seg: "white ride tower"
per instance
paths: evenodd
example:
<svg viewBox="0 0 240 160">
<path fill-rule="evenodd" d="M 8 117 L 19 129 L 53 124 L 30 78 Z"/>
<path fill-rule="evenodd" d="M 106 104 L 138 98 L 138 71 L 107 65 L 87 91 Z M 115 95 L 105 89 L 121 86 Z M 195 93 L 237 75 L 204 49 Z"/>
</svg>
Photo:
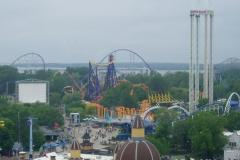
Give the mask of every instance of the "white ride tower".
<svg viewBox="0 0 240 160">
<path fill-rule="evenodd" d="M 200 69 L 199 65 L 200 53 L 203 52 L 204 58 L 203 84 L 203 92 L 202 96 L 203 98 L 207 98 L 209 100 L 209 104 L 213 104 L 213 64 L 212 60 L 213 48 L 213 22 L 214 12 L 211 10 L 192 10 L 191 12 L 190 10 L 191 24 L 191 51 L 190 55 L 189 74 L 189 109 L 190 113 L 196 111 L 196 107 L 198 104 L 199 99 L 200 95 L 199 88 L 199 79 Z M 203 25 L 199 24 L 201 19 L 205 19 Z M 201 32 L 200 28 L 204 28 L 203 32 Z M 203 41 L 203 45 L 202 45 L 201 41 L 202 39 Z M 203 35 L 201 34 L 199 33 L 203 33 Z M 205 37 L 203 38 L 201 39 L 201 37 Z"/>
</svg>

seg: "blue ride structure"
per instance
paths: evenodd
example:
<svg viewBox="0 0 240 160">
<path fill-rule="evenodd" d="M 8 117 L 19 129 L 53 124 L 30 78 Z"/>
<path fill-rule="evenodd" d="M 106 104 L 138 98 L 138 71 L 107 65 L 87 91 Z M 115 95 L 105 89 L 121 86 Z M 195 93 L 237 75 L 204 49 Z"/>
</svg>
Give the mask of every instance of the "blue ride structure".
<svg viewBox="0 0 240 160">
<path fill-rule="evenodd" d="M 114 56 L 111 54 L 110 53 L 108 61 L 109 63 L 107 67 L 106 77 L 105 78 L 104 89 L 106 89 L 114 87 L 117 85 L 117 76 L 115 67 L 114 62 Z"/>
<path fill-rule="evenodd" d="M 91 63 L 89 61 L 89 68 L 88 83 L 87 98 L 88 100 L 93 101 L 91 100 L 96 100 L 100 95 L 100 85 L 97 72 L 97 68 L 94 72 L 94 70 Z"/>
</svg>

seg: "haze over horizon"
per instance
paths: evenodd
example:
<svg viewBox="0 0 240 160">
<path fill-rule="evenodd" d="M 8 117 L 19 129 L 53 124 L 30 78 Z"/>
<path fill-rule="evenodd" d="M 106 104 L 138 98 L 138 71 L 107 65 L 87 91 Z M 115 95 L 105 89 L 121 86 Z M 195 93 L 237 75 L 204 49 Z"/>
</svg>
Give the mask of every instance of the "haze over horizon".
<svg viewBox="0 0 240 160">
<path fill-rule="evenodd" d="M 239 57 L 240 45 L 240 23 L 238 15 L 240 15 L 240 0 L 229 0 L 227 4 L 225 0 L 213 0 L 208 5 L 206 0 L 153 0 L 149 1 L 143 0 L 123 0 L 119 1 L 103 0 L 73 0 L 69 1 L 63 0 L 56 0 L 26 1 L 10 0 L 8 1 L 0 1 L 0 45 L 0 52 L 1 58 L 0 63 L 10 63 L 19 56 L 26 53 L 33 52 L 42 55 L 47 63 L 55 62 L 68 63 L 79 63 L 91 61 L 98 61 L 113 50 L 121 48 L 126 48 L 134 51 L 138 53 L 148 62 L 155 62 L 166 63 L 170 62 L 183 63 L 188 63 L 189 59 L 190 43 L 190 22 L 189 13 L 191 9 L 198 8 L 204 8 L 207 6 L 215 11 L 214 28 L 214 63 L 218 63 L 229 57 Z"/>
</svg>

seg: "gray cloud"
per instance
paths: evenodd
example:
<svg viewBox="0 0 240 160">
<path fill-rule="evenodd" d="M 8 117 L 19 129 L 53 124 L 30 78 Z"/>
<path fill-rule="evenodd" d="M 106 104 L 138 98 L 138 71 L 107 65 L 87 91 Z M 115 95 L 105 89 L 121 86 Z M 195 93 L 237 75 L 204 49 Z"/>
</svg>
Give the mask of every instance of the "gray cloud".
<svg viewBox="0 0 240 160">
<path fill-rule="evenodd" d="M 206 1 L 202 2 L 198 2 L 193 0 L 34 0 L 30 1 L 8 0 L 0 0 L 0 52 L 1 58 L 0 62 L 10 62 L 20 55 L 29 52 L 35 52 L 40 54 L 45 58 L 47 62 L 86 62 L 89 60 L 97 61 L 105 55 L 115 49 L 122 48 L 128 48 L 140 53 L 147 61 L 156 62 L 188 62 L 189 52 L 189 28 L 190 24 L 189 15 L 189 10 L 195 7 L 205 7 L 208 5 L 215 10 L 214 61 L 219 62 L 228 57 L 239 57 L 240 26 L 239 11 L 240 4 L 239 0 L 214 0 L 210 3 Z"/>
</svg>

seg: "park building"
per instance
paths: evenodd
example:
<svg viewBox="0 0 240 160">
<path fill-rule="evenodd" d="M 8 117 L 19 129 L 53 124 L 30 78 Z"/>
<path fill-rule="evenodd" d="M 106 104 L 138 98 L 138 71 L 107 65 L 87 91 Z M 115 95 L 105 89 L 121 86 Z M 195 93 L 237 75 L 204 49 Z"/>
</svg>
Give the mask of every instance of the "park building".
<svg viewBox="0 0 240 160">
<path fill-rule="evenodd" d="M 80 144 L 76 138 L 74 138 L 71 145 L 70 152 L 66 153 L 67 154 L 56 153 L 54 152 L 46 154 L 46 156 L 33 159 L 36 160 L 160 160 L 160 155 L 157 149 L 152 143 L 145 139 L 145 134 L 144 123 L 142 119 L 139 115 L 136 115 L 133 121 L 132 122 L 132 126 L 131 139 L 125 142 L 122 142 L 116 145 L 113 155 L 113 156 L 98 155 L 92 154 L 87 153 L 92 150 L 92 144 L 90 141 L 90 136 L 88 132 L 86 132 L 83 136 L 83 142 Z"/>
<path fill-rule="evenodd" d="M 145 132 L 144 123 L 142 119 L 138 114 L 133 121 L 132 128 L 132 132 L 131 136 L 132 134 L 132 139 L 136 139 L 135 140 L 139 139 L 143 139 L 145 136 Z"/>
<path fill-rule="evenodd" d="M 93 143 L 90 142 L 90 138 L 91 138 L 89 133 L 88 132 L 87 130 L 83 136 L 82 135 L 83 142 L 79 145 L 81 145 L 82 152 L 85 153 L 92 153 L 94 149 L 93 148 Z"/>
<path fill-rule="evenodd" d="M 79 142 L 75 139 L 74 139 L 71 146 L 70 155 L 70 160 L 82 160 L 81 155 L 81 146 Z"/>
<path fill-rule="evenodd" d="M 235 131 L 233 132 L 224 132 L 224 134 L 227 138 L 228 139 L 228 143 L 224 148 L 224 160 L 239 160 L 240 158 L 240 131 Z"/>
<path fill-rule="evenodd" d="M 123 143 L 119 143 L 116 147 L 114 153 L 114 160 L 160 160 L 160 155 L 157 149 L 153 144 L 146 140 L 145 139 L 144 128 L 144 124 L 142 119 L 138 114 L 133 121 L 132 126 L 132 132 L 131 134 L 132 138 L 130 141 Z"/>
</svg>

